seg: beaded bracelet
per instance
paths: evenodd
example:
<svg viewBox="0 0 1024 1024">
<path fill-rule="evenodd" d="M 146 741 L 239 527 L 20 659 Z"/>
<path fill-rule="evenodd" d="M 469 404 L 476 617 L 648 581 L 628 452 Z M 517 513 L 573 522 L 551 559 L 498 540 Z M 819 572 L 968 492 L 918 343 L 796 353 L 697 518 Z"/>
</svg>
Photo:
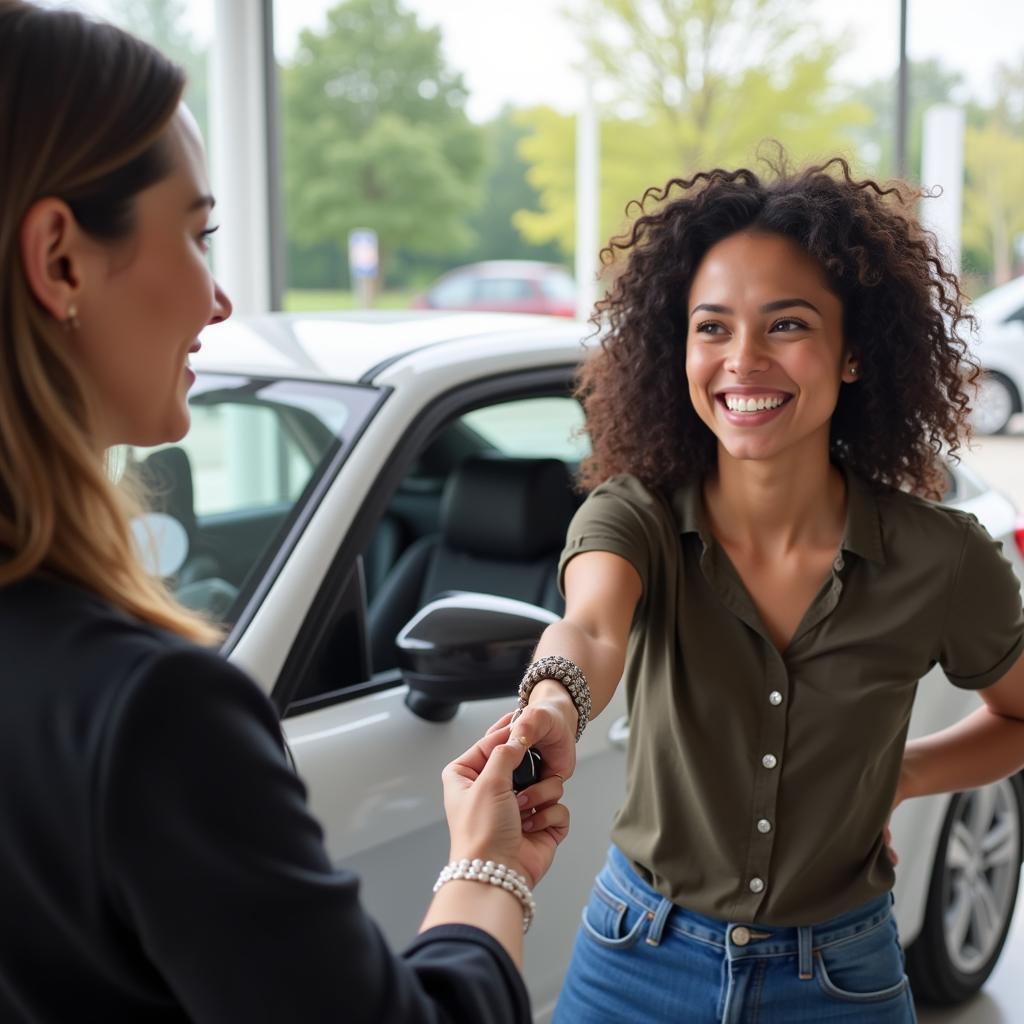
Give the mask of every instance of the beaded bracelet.
<svg viewBox="0 0 1024 1024">
<path fill-rule="evenodd" d="M 458 879 L 480 881 L 506 890 L 518 899 L 523 909 L 523 933 L 527 932 L 535 916 L 536 904 L 525 877 L 503 864 L 496 864 L 493 860 L 467 859 L 451 862 L 443 868 L 432 890 L 436 894 L 444 884 L 450 881 Z"/>
<path fill-rule="evenodd" d="M 561 683 L 569 693 L 578 714 L 576 742 L 578 742 L 589 720 L 592 703 L 589 686 L 583 673 L 577 665 L 567 658 L 551 655 L 537 660 L 528 667 L 519 686 L 519 702 L 515 718 L 527 707 L 529 696 L 536 683 L 546 679 L 550 679 Z"/>
</svg>

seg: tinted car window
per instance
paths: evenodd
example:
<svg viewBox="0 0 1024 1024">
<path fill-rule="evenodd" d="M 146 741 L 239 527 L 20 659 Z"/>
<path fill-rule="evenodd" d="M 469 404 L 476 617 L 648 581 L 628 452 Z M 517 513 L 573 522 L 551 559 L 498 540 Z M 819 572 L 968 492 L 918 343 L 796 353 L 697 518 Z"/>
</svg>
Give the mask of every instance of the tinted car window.
<svg viewBox="0 0 1024 1024">
<path fill-rule="evenodd" d="M 462 421 L 501 453 L 513 457 L 554 457 L 569 462 L 577 462 L 590 452 L 589 439 L 583 432 L 584 418 L 582 408 L 576 400 L 570 397 L 549 396 L 509 401 L 475 410 L 465 415 Z"/>
<path fill-rule="evenodd" d="M 233 622 L 238 608 L 288 534 L 299 513 L 313 498 L 316 482 L 347 448 L 376 405 L 379 393 L 374 389 L 299 381 L 274 381 L 206 374 L 198 378 L 190 395 L 192 422 L 188 435 L 177 444 L 129 450 L 129 458 L 151 495 L 150 505 L 179 521 L 187 537 L 185 561 L 169 575 L 169 582 L 181 601 L 225 623 Z"/>
<path fill-rule="evenodd" d="M 535 287 L 533 282 L 523 279 L 505 278 L 481 278 L 476 281 L 473 298 L 477 302 L 508 302 L 532 298 L 535 293 Z"/>
<path fill-rule="evenodd" d="M 433 305 L 441 307 L 451 307 L 469 304 L 473 297 L 473 280 L 466 276 L 452 278 L 439 283 L 429 294 L 430 301 Z"/>
<path fill-rule="evenodd" d="M 546 297 L 557 301 L 574 302 L 576 295 L 576 289 L 574 280 L 569 274 L 552 273 L 544 277 L 541 281 L 541 288 Z"/>
</svg>

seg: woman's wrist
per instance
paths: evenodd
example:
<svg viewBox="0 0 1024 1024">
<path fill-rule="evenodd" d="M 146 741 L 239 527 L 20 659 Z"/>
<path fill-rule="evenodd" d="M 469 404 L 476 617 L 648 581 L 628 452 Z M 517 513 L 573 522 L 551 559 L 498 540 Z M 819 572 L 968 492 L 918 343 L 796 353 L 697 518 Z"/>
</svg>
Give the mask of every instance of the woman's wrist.
<svg viewBox="0 0 1024 1024">
<path fill-rule="evenodd" d="M 922 753 L 912 742 L 907 744 L 903 756 L 897 790 L 897 796 L 898 802 L 924 795 L 929 792 L 926 782 L 926 765 L 923 761 Z"/>
<path fill-rule="evenodd" d="M 472 862 L 477 861 L 501 864 L 524 877 L 531 887 L 535 886 L 535 881 L 524 868 L 518 857 L 501 855 L 493 850 L 472 844 L 466 844 L 450 848 L 449 863 L 454 863 L 464 861 Z"/>
<path fill-rule="evenodd" d="M 543 682 L 554 682 L 561 685 L 566 691 L 574 706 L 577 717 L 574 737 L 577 744 L 588 723 L 592 708 L 592 699 L 588 683 L 583 672 L 571 659 L 558 655 L 545 655 L 537 659 L 528 666 L 520 683 L 518 707 L 519 712 L 525 709 L 531 701 L 535 687 Z"/>
<path fill-rule="evenodd" d="M 486 886 L 487 890 L 507 892 L 519 905 L 522 916 L 522 929 L 524 934 L 528 930 L 536 912 L 536 906 L 532 893 L 532 881 L 524 875 L 505 864 L 489 860 L 463 858 L 450 861 L 442 870 L 434 887 L 435 896 L 445 885 L 457 882 L 472 882 L 478 885 Z"/>
</svg>

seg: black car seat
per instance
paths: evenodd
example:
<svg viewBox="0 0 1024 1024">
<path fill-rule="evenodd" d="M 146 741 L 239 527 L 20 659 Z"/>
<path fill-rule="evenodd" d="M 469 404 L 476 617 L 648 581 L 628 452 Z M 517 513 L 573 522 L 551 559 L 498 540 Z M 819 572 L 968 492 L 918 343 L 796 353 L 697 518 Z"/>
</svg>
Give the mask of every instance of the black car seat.
<svg viewBox="0 0 1024 1024">
<path fill-rule="evenodd" d="M 367 600 L 372 602 L 397 560 L 401 551 L 403 532 L 399 520 L 393 515 L 385 514 L 377 524 L 369 544 L 363 553 L 364 572 Z"/>
<path fill-rule="evenodd" d="M 569 522 L 577 505 L 568 468 L 558 459 L 518 459 L 474 455 L 459 465 L 446 482 L 441 505 L 440 532 L 418 539 L 402 554 L 368 608 L 373 670 L 382 671 L 398 664 L 394 638 L 413 613 L 437 596 L 448 591 L 476 591 L 522 600 L 561 613 L 565 607 L 557 588 L 557 562 Z"/>
</svg>

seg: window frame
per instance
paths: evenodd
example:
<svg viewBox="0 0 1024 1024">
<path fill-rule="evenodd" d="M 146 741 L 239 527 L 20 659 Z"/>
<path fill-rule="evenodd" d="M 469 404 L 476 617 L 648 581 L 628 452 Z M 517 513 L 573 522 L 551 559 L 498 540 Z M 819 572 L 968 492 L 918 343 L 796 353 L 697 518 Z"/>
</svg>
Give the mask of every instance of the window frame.
<svg viewBox="0 0 1024 1024">
<path fill-rule="evenodd" d="M 423 451 L 443 429 L 464 414 L 485 405 L 522 398 L 569 395 L 578 366 L 577 362 L 511 372 L 462 384 L 436 396 L 414 419 L 384 461 L 349 529 L 329 565 L 271 689 L 271 698 L 282 717 L 289 717 L 402 685 L 400 671 L 392 670 L 373 676 L 366 672 L 368 657 L 363 664 L 364 681 L 333 690 L 317 692 L 311 681 L 344 615 L 349 614 L 356 587 L 361 587 L 364 604 L 362 615 L 364 635 L 360 646 L 368 652 L 369 644 L 361 555 L 399 487 Z M 309 696 L 293 702 L 293 694 L 311 690 Z"/>
<path fill-rule="evenodd" d="M 246 630 L 329 488 L 342 466 L 387 397 L 390 390 L 361 382 L 351 383 L 303 377 L 283 377 L 205 369 L 201 374 L 204 379 L 245 380 L 244 384 L 229 388 L 203 390 L 197 397 L 196 405 L 215 404 L 208 396 L 238 392 L 252 396 L 251 405 L 273 406 L 278 413 L 299 413 L 294 407 L 272 402 L 260 402 L 256 396 L 259 389 L 274 384 L 310 385 L 327 393 L 334 391 L 350 395 L 357 392 L 366 393 L 366 404 L 355 410 L 343 428 L 341 437 L 333 436 L 326 453 L 316 460 L 313 472 L 302 491 L 293 503 L 276 536 L 280 542 L 270 546 L 254 564 L 236 599 L 233 619 L 225 623 L 227 632 L 220 649 L 223 656 L 229 656 Z"/>
</svg>

